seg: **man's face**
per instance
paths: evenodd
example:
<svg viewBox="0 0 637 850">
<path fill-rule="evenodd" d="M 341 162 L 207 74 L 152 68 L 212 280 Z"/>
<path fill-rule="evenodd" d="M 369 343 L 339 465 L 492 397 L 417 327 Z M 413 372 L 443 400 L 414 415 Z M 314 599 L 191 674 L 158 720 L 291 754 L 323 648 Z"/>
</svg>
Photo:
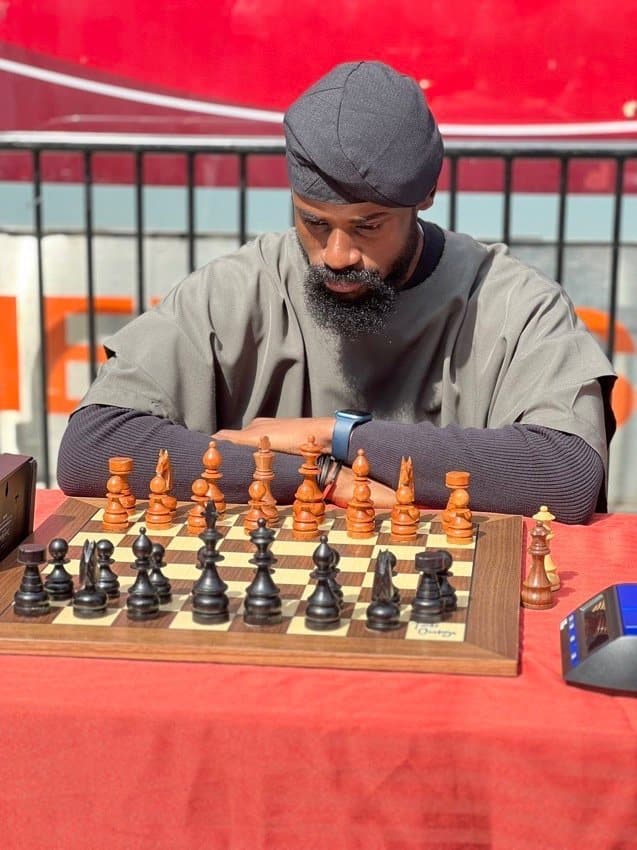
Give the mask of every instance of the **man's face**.
<svg viewBox="0 0 637 850">
<path fill-rule="evenodd" d="M 316 320 L 326 327 L 349 337 L 378 332 L 395 305 L 397 293 L 412 273 L 420 254 L 422 235 L 417 222 L 417 209 L 385 207 L 370 202 L 340 205 L 306 200 L 293 192 L 296 229 L 300 245 L 309 263 L 305 281 L 309 308 Z"/>
</svg>

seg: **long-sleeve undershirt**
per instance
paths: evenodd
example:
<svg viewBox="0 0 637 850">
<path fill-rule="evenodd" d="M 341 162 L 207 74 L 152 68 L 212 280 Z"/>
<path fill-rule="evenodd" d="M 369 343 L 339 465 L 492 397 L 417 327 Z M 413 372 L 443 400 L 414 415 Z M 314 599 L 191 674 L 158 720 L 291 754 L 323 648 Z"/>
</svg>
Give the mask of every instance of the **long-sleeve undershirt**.
<svg viewBox="0 0 637 850">
<path fill-rule="evenodd" d="M 604 468 L 600 456 L 580 437 L 540 426 L 514 424 L 497 429 L 461 428 L 453 425 L 441 429 L 429 423 L 403 424 L 376 420 L 354 429 L 350 447 L 350 460 L 359 447 L 365 448 L 374 479 L 395 489 L 401 455 L 411 455 L 414 464 L 417 502 L 434 508 L 445 506 L 449 493 L 444 484 L 445 473 L 453 468 L 471 471 L 471 502 L 473 509 L 531 516 L 545 503 L 562 523 L 585 523 L 596 509 L 604 509 Z M 159 449 L 168 449 L 174 476 L 173 494 L 184 501 L 191 497 L 191 482 L 202 475 L 202 459 L 211 437 L 150 414 L 111 406 L 92 405 L 80 409 L 72 416 L 61 443 L 58 458 L 58 483 L 68 495 L 105 496 L 109 457 L 125 455 L 135 459 L 131 485 L 136 494 L 145 494 L 155 470 Z M 219 440 L 218 447 L 223 458 L 221 487 L 228 502 L 245 503 L 254 468 L 253 449 Z M 298 456 L 276 453 L 272 493 L 281 504 L 291 503 L 300 480 L 298 469 L 303 460 Z"/>
</svg>

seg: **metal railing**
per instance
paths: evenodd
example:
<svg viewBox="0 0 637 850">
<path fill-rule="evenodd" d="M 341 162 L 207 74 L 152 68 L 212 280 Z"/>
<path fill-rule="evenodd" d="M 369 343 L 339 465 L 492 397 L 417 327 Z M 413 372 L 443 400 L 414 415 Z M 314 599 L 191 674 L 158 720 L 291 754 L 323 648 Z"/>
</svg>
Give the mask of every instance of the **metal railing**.
<svg viewBox="0 0 637 850">
<path fill-rule="evenodd" d="M 37 278 L 41 347 L 40 389 L 43 401 L 41 427 L 42 439 L 41 474 L 46 484 L 51 482 L 48 416 L 46 405 L 48 381 L 45 317 L 43 308 L 45 293 L 42 243 L 45 236 L 43 224 L 43 153 L 81 155 L 83 164 L 84 222 L 83 234 L 86 242 L 88 325 L 88 343 L 91 379 L 95 376 L 97 340 L 94 305 L 95 301 L 93 241 L 95 235 L 93 209 L 94 159 L 97 154 L 114 153 L 132 155 L 134 163 L 134 230 L 136 261 L 136 310 L 141 311 L 145 302 L 144 238 L 145 234 L 143 198 L 145 157 L 154 154 L 174 154 L 185 158 L 185 166 L 187 265 L 191 272 L 195 267 L 196 224 L 195 219 L 195 169 L 197 157 L 211 154 L 233 158 L 238 164 L 237 175 L 238 203 L 236 228 L 239 244 L 247 241 L 248 162 L 254 158 L 285 154 L 282 137 L 222 138 L 153 135 L 15 132 L 0 134 L 0 154 L 21 152 L 31 157 L 33 213 L 33 232 L 36 242 Z M 622 225 L 622 204 L 627 162 L 637 159 L 637 142 L 569 142 L 477 141 L 451 141 L 446 144 L 446 179 L 449 196 L 447 228 L 454 230 L 458 222 L 459 168 L 463 160 L 487 159 L 501 161 L 503 168 L 502 184 L 498 191 L 502 199 L 502 241 L 509 244 L 511 236 L 513 168 L 519 162 L 534 160 L 552 160 L 559 164 L 559 178 L 555 193 L 558 205 L 556 235 L 551 244 L 556 245 L 555 280 L 562 280 L 566 242 L 567 200 L 569 193 L 569 170 L 575 160 L 609 160 L 614 163 L 613 206 L 611 226 L 610 251 L 607 353 L 613 359 L 617 318 L 617 297 Z"/>
</svg>

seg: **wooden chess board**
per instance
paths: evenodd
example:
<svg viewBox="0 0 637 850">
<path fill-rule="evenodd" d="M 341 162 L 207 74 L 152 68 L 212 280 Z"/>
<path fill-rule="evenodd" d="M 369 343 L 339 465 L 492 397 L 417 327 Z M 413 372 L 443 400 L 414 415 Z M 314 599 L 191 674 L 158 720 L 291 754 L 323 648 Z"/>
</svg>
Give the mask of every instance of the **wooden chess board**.
<svg viewBox="0 0 637 850">
<path fill-rule="evenodd" d="M 304 607 L 313 588 L 311 556 L 319 541 L 297 542 L 292 533 L 290 508 L 283 508 L 272 551 L 277 560 L 273 577 L 282 595 L 283 623 L 271 626 L 248 626 L 242 618 L 244 592 L 255 572 L 250 560 L 255 550 L 242 526 L 245 506 L 230 506 L 216 524 L 223 537 L 217 548 L 224 556 L 217 569 L 228 586 L 231 619 L 225 624 L 203 625 L 193 622 L 189 591 L 198 574 L 196 555 L 202 540 L 186 532 L 187 503 L 179 505 L 174 525 L 165 530 L 148 532 L 151 539 L 162 543 L 166 548 L 164 573 L 171 582 L 174 596 L 155 621 L 133 622 L 127 618 L 126 591 L 134 581 L 132 545 L 143 523 L 144 502 L 140 502 L 127 533 L 104 532 L 100 521 L 104 500 L 71 498 L 62 505 L 29 539 L 46 545 L 56 536 L 69 541 L 67 570 L 77 576 L 83 541 L 109 538 L 115 547 L 113 567 L 120 577 L 121 596 L 110 603 L 106 616 L 88 621 L 74 616 L 71 602 L 52 602 L 50 614 L 35 618 L 18 617 L 13 610 L 13 596 L 23 574 L 14 552 L 0 564 L 0 653 L 13 653 L 257 664 L 272 665 L 435 672 L 511 676 L 518 673 L 520 584 L 523 559 L 523 520 L 518 516 L 475 514 L 476 532 L 471 544 L 448 546 L 435 512 L 422 512 L 417 539 L 407 544 L 395 540 L 389 532 L 389 511 L 378 511 L 375 535 L 359 541 L 347 537 L 343 510 L 329 507 L 321 531 L 340 555 L 338 579 L 345 595 L 341 623 L 337 630 L 316 632 L 304 627 Z M 451 581 L 458 595 L 458 609 L 439 623 L 419 624 L 408 620 L 419 575 L 414 568 L 414 553 L 429 548 L 449 550 L 453 558 Z M 375 557 L 381 549 L 389 549 L 397 556 L 395 583 L 401 594 L 401 628 L 391 632 L 370 631 L 366 626 L 365 610 L 370 602 Z"/>
</svg>

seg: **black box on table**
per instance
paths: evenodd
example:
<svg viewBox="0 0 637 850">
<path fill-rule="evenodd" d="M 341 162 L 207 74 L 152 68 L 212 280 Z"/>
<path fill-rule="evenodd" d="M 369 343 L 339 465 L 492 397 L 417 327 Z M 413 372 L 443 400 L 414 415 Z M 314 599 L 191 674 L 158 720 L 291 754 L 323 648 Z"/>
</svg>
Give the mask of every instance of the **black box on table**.
<svg viewBox="0 0 637 850">
<path fill-rule="evenodd" d="M 0 453 L 0 561 L 21 543 L 33 530 L 37 463 L 31 456 Z"/>
</svg>

